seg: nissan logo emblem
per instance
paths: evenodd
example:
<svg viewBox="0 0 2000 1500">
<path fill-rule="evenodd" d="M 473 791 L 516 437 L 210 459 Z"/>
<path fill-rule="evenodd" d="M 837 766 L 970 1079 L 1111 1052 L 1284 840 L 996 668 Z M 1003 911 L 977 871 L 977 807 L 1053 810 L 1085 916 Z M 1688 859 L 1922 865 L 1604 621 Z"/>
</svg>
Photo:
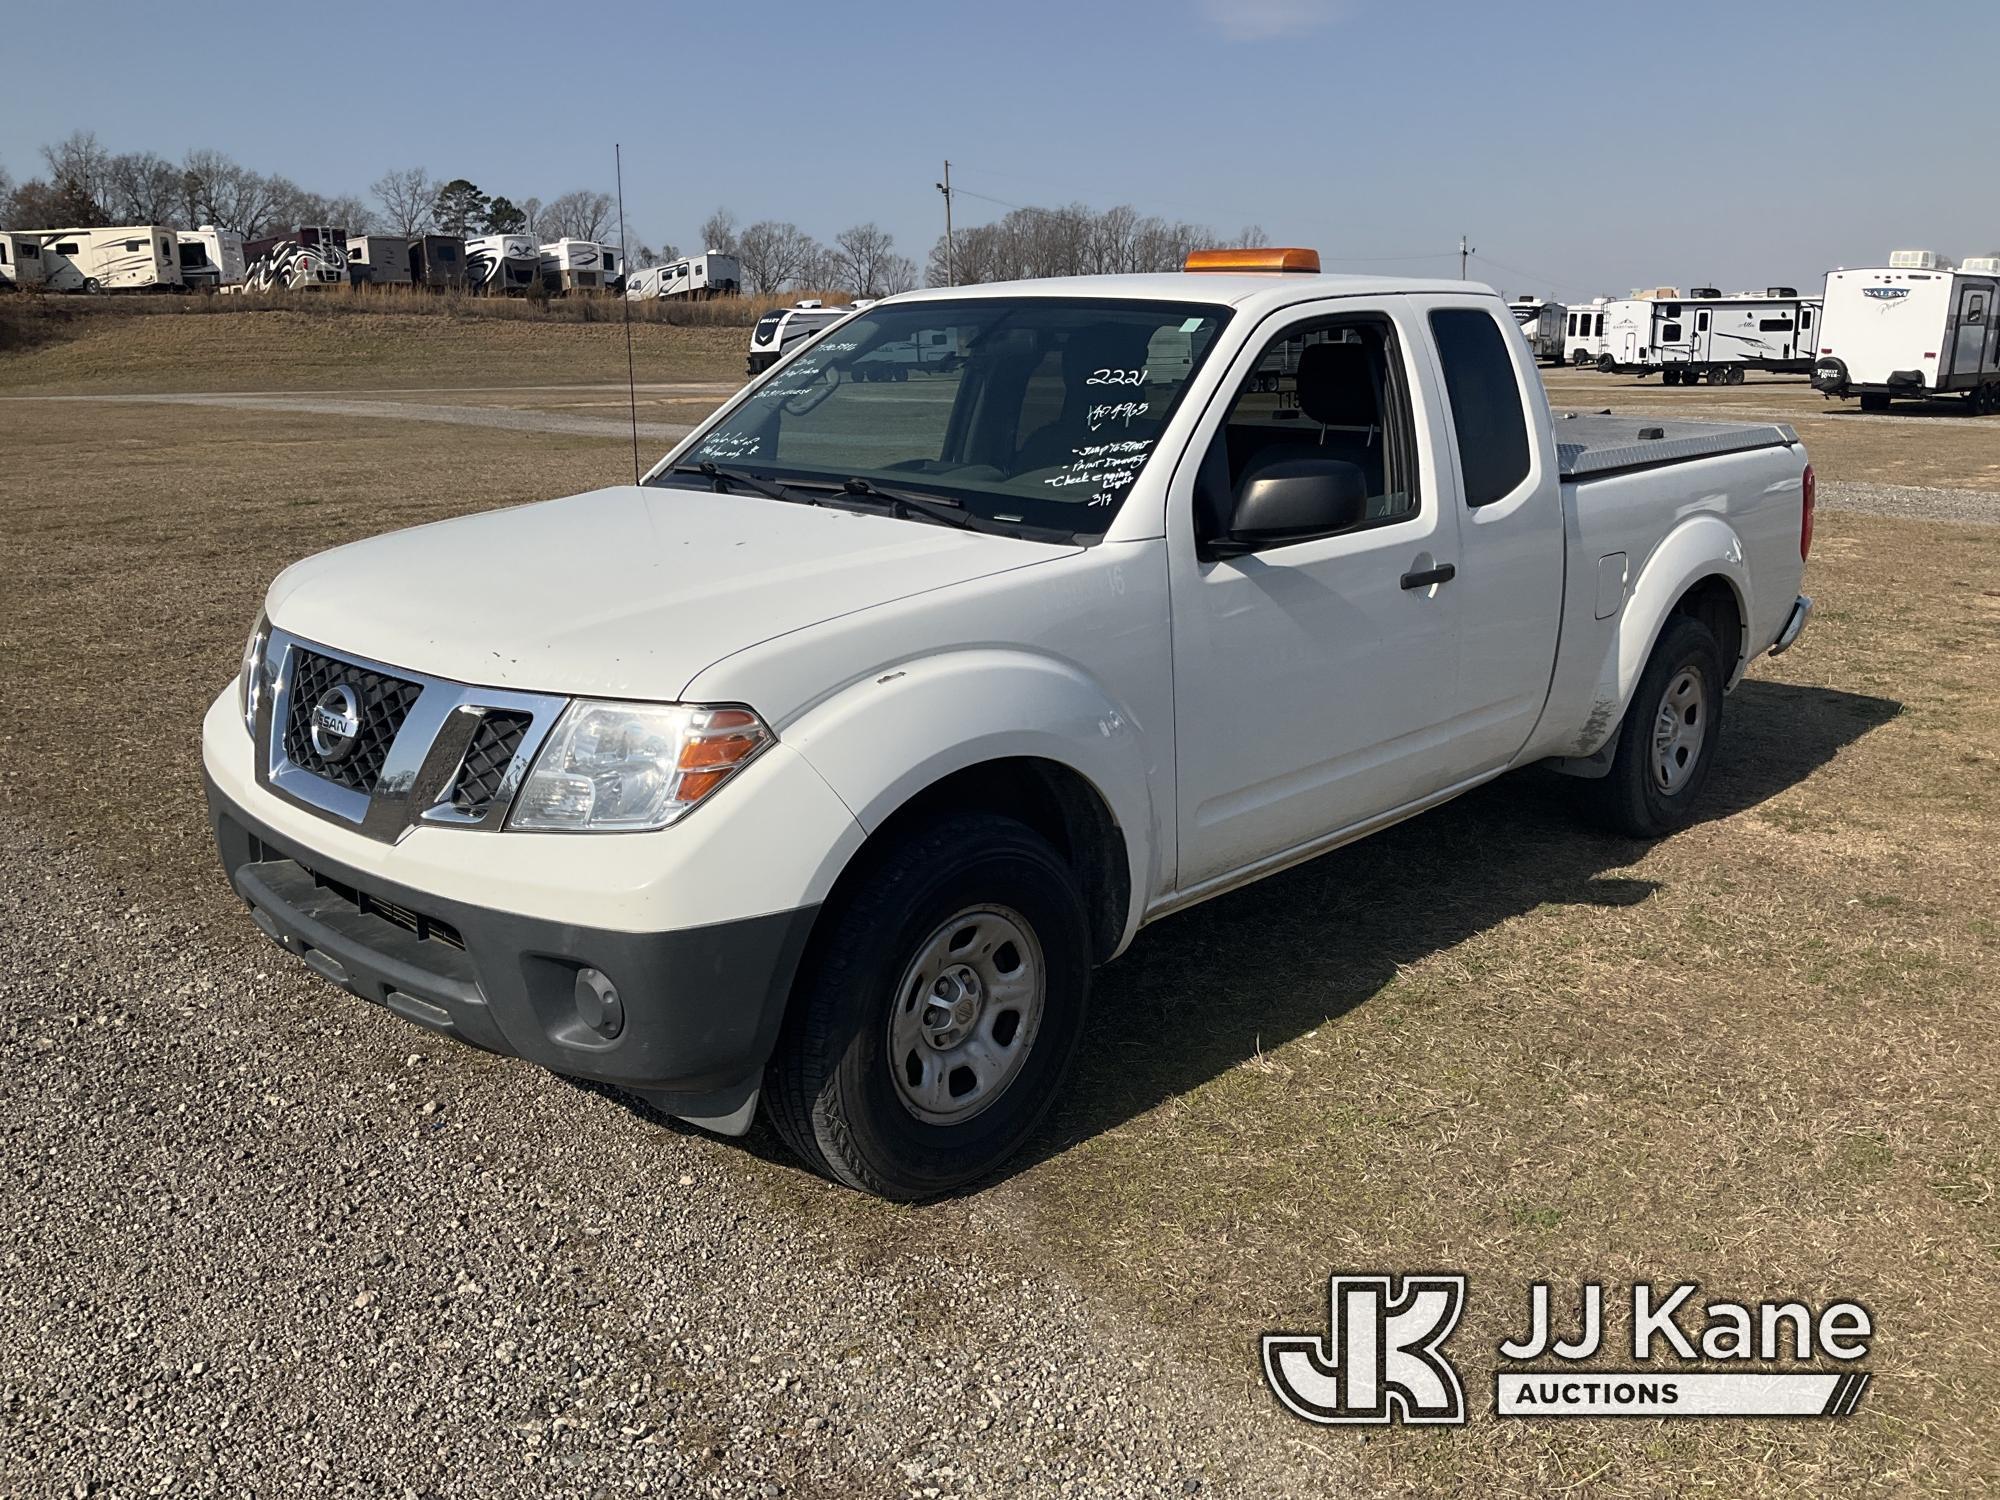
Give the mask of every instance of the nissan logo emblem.
<svg viewBox="0 0 2000 1500">
<path fill-rule="evenodd" d="M 321 695 L 311 710 L 309 738 L 314 751 L 326 765 L 337 763 L 351 753 L 358 739 L 360 728 L 358 701 L 352 688 L 344 683 L 331 687 Z"/>
</svg>

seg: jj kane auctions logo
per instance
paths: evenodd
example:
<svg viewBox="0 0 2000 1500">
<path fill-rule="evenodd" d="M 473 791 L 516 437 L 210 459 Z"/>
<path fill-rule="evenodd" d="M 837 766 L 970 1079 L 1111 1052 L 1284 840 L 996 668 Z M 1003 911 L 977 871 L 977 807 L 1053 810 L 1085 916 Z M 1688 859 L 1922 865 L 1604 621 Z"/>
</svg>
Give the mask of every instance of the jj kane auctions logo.
<svg viewBox="0 0 2000 1500">
<path fill-rule="evenodd" d="M 1866 1371 L 1775 1369 L 1776 1362 L 1826 1359 L 1846 1366 L 1866 1358 L 1874 1328 L 1868 1310 L 1852 1300 L 1830 1303 L 1817 1313 L 1803 1301 L 1697 1303 L 1698 1285 L 1686 1282 L 1664 1290 L 1643 1282 L 1629 1287 L 1629 1350 L 1636 1369 L 1576 1368 L 1607 1349 L 1604 1286 L 1594 1282 L 1580 1286 L 1573 1336 L 1558 1336 L 1547 1282 L 1530 1286 L 1526 1332 L 1499 1344 L 1493 1412 L 1502 1417 L 1841 1417 L 1856 1410 L 1871 1378 Z M 1271 1333 L 1260 1339 L 1264 1376 L 1285 1409 L 1314 1424 L 1464 1424 L 1468 1410 L 1460 1373 L 1444 1349 L 1465 1308 L 1468 1281 L 1460 1274 L 1405 1274 L 1336 1274 L 1330 1278 L 1328 1333 Z"/>
</svg>

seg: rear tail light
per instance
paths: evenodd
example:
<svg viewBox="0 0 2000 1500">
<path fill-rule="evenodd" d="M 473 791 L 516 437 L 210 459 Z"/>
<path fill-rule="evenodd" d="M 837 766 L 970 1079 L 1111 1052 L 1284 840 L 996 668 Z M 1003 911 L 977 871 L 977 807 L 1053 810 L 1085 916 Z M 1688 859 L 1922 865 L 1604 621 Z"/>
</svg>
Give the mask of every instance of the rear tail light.
<svg viewBox="0 0 2000 1500">
<path fill-rule="evenodd" d="M 1809 463 L 1804 470 L 1802 485 L 1802 511 L 1800 537 L 1800 548 L 1802 561 L 1808 558 L 1813 537 L 1816 501 L 1816 477 L 1812 467 Z"/>
</svg>

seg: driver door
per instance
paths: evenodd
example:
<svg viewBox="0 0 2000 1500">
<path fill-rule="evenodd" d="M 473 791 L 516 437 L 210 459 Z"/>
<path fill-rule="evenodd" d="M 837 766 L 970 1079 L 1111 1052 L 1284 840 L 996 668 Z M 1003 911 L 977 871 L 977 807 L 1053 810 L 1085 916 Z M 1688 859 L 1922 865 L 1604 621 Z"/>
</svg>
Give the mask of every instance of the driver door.
<svg viewBox="0 0 2000 1500">
<path fill-rule="evenodd" d="M 1189 893 L 1422 798 L 1448 784 L 1458 651 L 1457 600 L 1448 580 L 1424 582 L 1455 565 L 1459 541 L 1449 479 L 1435 473 L 1437 405 L 1411 352 L 1424 334 L 1403 298 L 1312 303 L 1273 315 L 1238 357 L 1174 478 L 1169 501 L 1179 844 L 1178 891 Z M 1358 522 L 1336 533 L 1218 557 L 1212 543 L 1227 530 L 1240 484 L 1262 461 L 1318 455 L 1362 468 L 1369 495 Z M 1340 345 L 1331 355 L 1310 353 L 1318 342 Z"/>
</svg>

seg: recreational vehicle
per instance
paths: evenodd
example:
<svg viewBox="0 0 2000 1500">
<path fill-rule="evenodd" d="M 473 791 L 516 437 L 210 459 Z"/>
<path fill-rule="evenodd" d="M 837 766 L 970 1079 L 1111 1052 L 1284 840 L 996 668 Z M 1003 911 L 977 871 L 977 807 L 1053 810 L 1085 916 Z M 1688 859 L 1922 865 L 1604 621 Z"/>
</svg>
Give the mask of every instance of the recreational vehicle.
<svg viewBox="0 0 2000 1500">
<path fill-rule="evenodd" d="M 1595 298 L 1589 306 L 1568 310 L 1563 321 L 1564 334 L 1561 360 L 1580 368 L 1597 363 L 1604 350 L 1606 298 Z"/>
<path fill-rule="evenodd" d="M 1812 385 L 1828 397 L 1857 398 L 1863 411 L 1886 411 L 1893 397 L 1922 398 L 1962 393 L 1969 414 L 2000 412 L 2000 256 L 1970 258 L 1957 266 L 1930 251 L 1894 253 L 1887 269 L 1835 270 L 1825 283 L 1825 325 Z"/>
<path fill-rule="evenodd" d="M 1608 303 L 1605 347 L 1599 358 L 1600 368 L 1642 375 L 1658 370 L 1664 384 L 1738 384 L 1749 369 L 1783 373 L 1810 372 L 1817 346 L 1820 300 L 1800 297 L 1796 288 L 1784 287 L 1725 295 L 1715 288 L 1696 287 L 1687 295 L 1641 297 Z"/>
<path fill-rule="evenodd" d="M 37 236 L 41 243 L 44 284 L 52 291 L 178 290 L 182 287 L 175 230 L 161 225 L 126 226 L 38 231 Z"/>
<path fill-rule="evenodd" d="M 223 285 L 224 291 L 317 290 L 343 285 L 348 281 L 344 233 L 322 227 L 303 227 L 289 236 L 260 238 L 244 245 L 246 264 L 243 282 L 235 286 Z"/>
<path fill-rule="evenodd" d="M 539 276 L 539 248 L 533 237 L 525 234 L 494 234 L 468 239 L 466 243 L 467 276 L 474 291 L 489 294 L 525 295 L 534 288 Z"/>
<path fill-rule="evenodd" d="M 600 244 L 600 270 L 603 289 L 615 295 L 622 295 L 625 281 L 623 251 L 618 247 Z"/>
<path fill-rule="evenodd" d="M 40 236 L 0 230 L 0 289 L 22 289 L 42 286 L 44 279 L 44 261 Z"/>
<path fill-rule="evenodd" d="M 658 298 L 703 298 L 739 294 L 741 283 L 740 264 L 735 257 L 713 250 L 702 255 L 669 262 L 629 274 L 625 294 L 637 301 Z"/>
<path fill-rule="evenodd" d="M 190 288 L 213 290 L 241 284 L 245 279 L 247 267 L 243 236 L 208 223 L 195 230 L 177 230 L 179 264 L 183 282 Z"/>
<path fill-rule="evenodd" d="M 774 310 L 762 316 L 753 327 L 746 372 L 753 377 L 770 366 L 799 341 L 815 334 L 856 310 L 856 306 L 827 307 L 818 299 L 801 300 L 791 308 Z"/>
<path fill-rule="evenodd" d="M 407 286 L 411 284 L 409 241 L 399 235 L 361 235 L 348 237 L 345 247 L 349 278 L 356 285 L 392 285 Z"/>
<path fill-rule="evenodd" d="M 461 237 L 435 234 L 426 234 L 409 239 L 407 257 L 410 280 L 415 284 L 435 289 L 462 288 L 466 286 L 466 241 Z"/>
<path fill-rule="evenodd" d="M 574 291 L 598 291 L 604 286 L 604 248 L 599 243 L 580 239 L 564 238 L 539 246 L 539 261 L 542 289 L 549 294 L 558 295 Z"/>
</svg>

